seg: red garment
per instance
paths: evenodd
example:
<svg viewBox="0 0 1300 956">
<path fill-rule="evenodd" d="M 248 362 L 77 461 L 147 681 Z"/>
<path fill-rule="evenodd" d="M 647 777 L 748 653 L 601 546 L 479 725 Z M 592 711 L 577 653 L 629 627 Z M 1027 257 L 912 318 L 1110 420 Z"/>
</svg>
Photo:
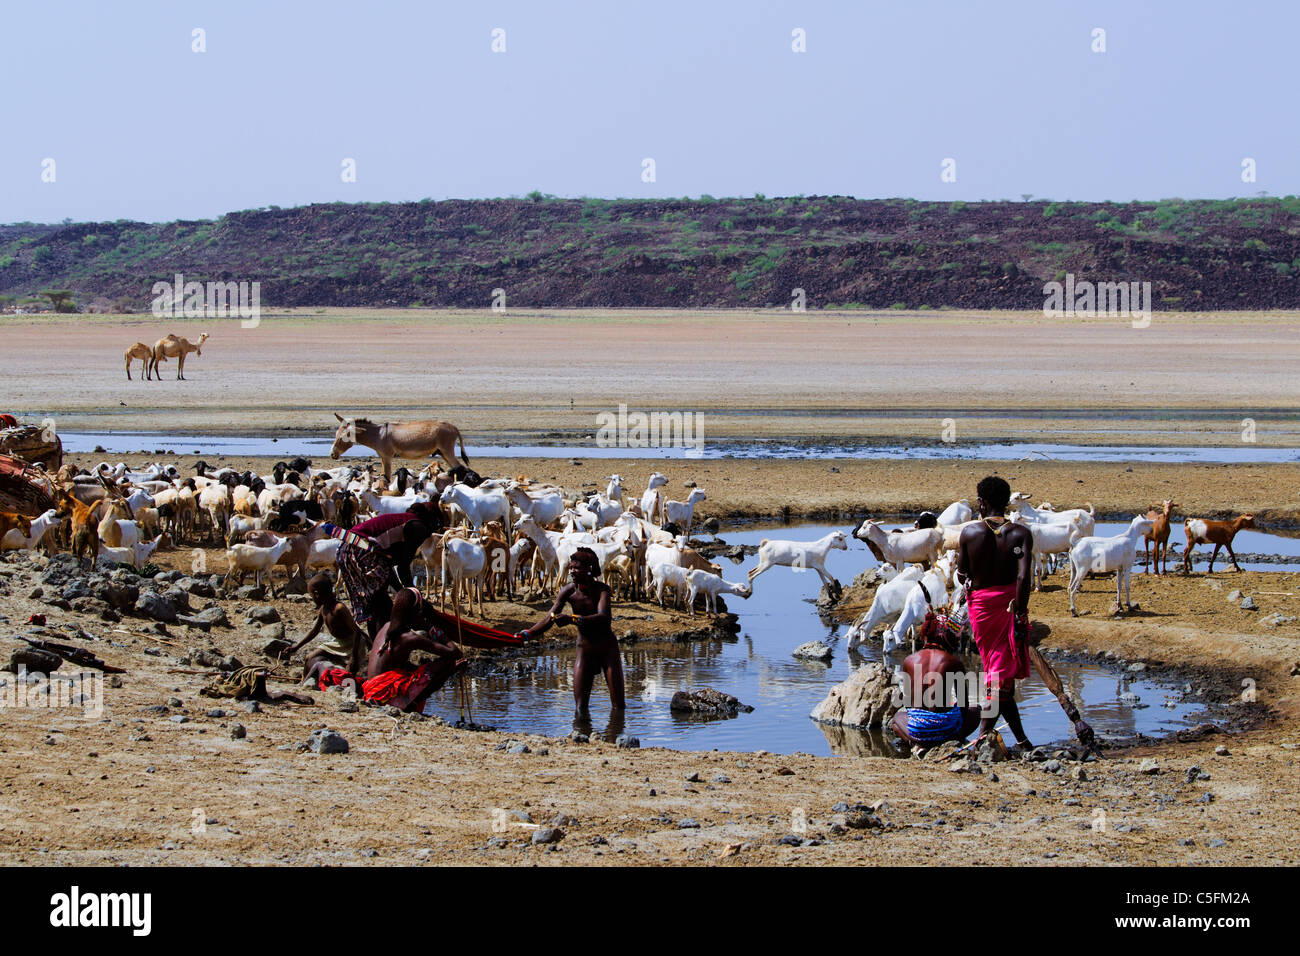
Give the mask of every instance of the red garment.
<svg viewBox="0 0 1300 956">
<path fill-rule="evenodd" d="M 978 589 L 969 593 L 968 606 L 972 634 L 981 656 L 986 682 L 991 683 L 995 678 L 1002 687 L 1009 687 L 1012 681 L 1027 678 L 1029 674 L 1029 660 L 1027 648 L 1015 639 L 1013 605 L 1017 589 L 1016 583 L 1003 586 Z"/>
<path fill-rule="evenodd" d="M 417 702 L 434 681 L 434 676 L 431 665 L 426 661 L 414 670 L 394 670 L 386 671 L 365 681 L 362 688 L 364 697 L 369 703 L 382 704 L 401 699 L 401 709 L 406 709 Z"/>
<path fill-rule="evenodd" d="M 7 413 L 0 414 L 0 426 L 7 427 L 17 427 L 18 423 L 16 418 L 12 415 Z"/>
<path fill-rule="evenodd" d="M 379 548 L 388 549 L 395 543 L 401 541 L 405 532 L 402 526 L 411 521 L 420 520 L 417 516 L 408 512 L 380 515 L 353 526 L 350 531 L 371 539 Z"/>
<path fill-rule="evenodd" d="M 329 686 L 341 686 L 347 679 L 357 680 L 356 676 L 344 668 L 338 667 L 325 669 L 318 677 L 318 686 L 321 691 L 325 691 Z"/>
</svg>

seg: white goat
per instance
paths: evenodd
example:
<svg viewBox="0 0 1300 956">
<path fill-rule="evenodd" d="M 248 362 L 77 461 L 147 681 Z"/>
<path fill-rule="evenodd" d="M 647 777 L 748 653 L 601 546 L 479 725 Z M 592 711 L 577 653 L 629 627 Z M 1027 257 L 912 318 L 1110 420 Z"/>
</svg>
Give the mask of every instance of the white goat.
<svg viewBox="0 0 1300 956">
<path fill-rule="evenodd" d="M 971 520 L 974 514 L 968 499 L 953 502 L 938 515 L 937 521 L 938 525 L 943 526 L 959 525 Z"/>
<path fill-rule="evenodd" d="M 907 591 L 899 617 L 892 626 L 887 628 L 884 634 L 884 651 L 889 652 L 896 648 L 909 631 L 924 619 L 929 609 L 939 610 L 949 604 L 947 585 L 951 570 L 946 560 L 941 560 Z"/>
<path fill-rule="evenodd" d="M 272 569 L 292 544 L 289 538 L 281 538 L 276 545 L 268 547 L 260 547 L 244 543 L 238 543 L 231 546 L 226 550 L 225 555 L 228 565 L 228 571 L 223 584 L 229 584 L 236 574 L 241 585 L 248 570 L 255 572 L 255 584 L 260 587 L 262 575 L 266 574 L 269 582 L 272 596 L 275 596 Z"/>
<path fill-rule="evenodd" d="M 1043 578 L 1048 572 L 1048 563 L 1053 555 L 1067 554 L 1078 540 L 1083 537 L 1082 521 L 1077 515 L 1070 522 L 1036 522 L 1028 521 L 1021 512 L 1016 512 L 1009 520 L 1025 525 L 1030 531 L 1033 539 L 1034 570 L 1036 582 L 1035 591 L 1041 591 Z"/>
<path fill-rule="evenodd" d="M 868 639 L 879 624 L 893 622 L 902 611 L 905 599 L 914 584 L 921 579 L 924 572 L 918 565 L 909 565 L 878 587 L 870 607 L 850 628 L 847 634 L 847 649 L 852 650 Z"/>
<path fill-rule="evenodd" d="M 30 522 L 30 534 L 25 536 L 16 528 L 11 528 L 0 541 L 0 550 L 26 550 L 35 549 L 49 529 L 59 524 L 61 520 L 56 509 L 50 509 Z"/>
<path fill-rule="evenodd" d="M 477 531 L 488 521 L 501 521 L 507 540 L 512 536 L 512 524 L 511 503 L 505 492 L 500 489 L 484 491 L 470 487 L 461 483 L 454 483 L 445 489 L 439 499 L 442 504 L 453 504 L 463 512 L 473 529 Z"/>
<path fill-rule="evenodd" d="M 443 592 L 438 603 L 442 609 L 449 578 L 453 589 L 453 606 L 458 610 L 462 584 L 469 586 L 471 611 L 476 597 L 478 602 L 478 613 L 482 615 L 482 587 L 481 577 L 486 565 L 486 551 L 479 542 L 454 535 L 445 535 L 443 539 L 443 549 L 441 569 L 441 581 Z"/>
<path fill-rule="evenodd" d="M 623 503 L 623 489 L 621 476 L 617 474 L 613 474 L 608 477 L 608 483 L 605 495 L 606 499 Z"/>
<path fill-rule="evenodd" d="M 1069 602 L 1071 613 L 1076 616 L 1075 595 L 1081 590 L 1083 582 L 1089 572 L 1096 573 L 1116 572 L 1116 584 L 1117 606 L 1131 609 L 1130 590 L 1131 573 L 1137 549 L 1144 535 L 1151 532 L 1154 523 L 1141 515 L 1133 518 L 1127 531 L 1114 537 L 1080 537 L 1070 550 L 1071 574 L 1069 589 Z"/>
<path fill-rule="evenodd" d="M 725 581 L 721 576 L 698 570 L 691 570 L 686 574 L 687 603 L 692 617 L 695 613 L 694 609 L 696 597 L 704 593 L 706 613 L 717 614 L 716 604 L 717 596 L 721 593 L 733 594 L 747 600 L 752 595 L 753 591 L 750 585 Z"/>
<path fill-rule="evenodd" d="M 704 489 L 694 488 L 690 492 L 685 502 L 670 500 L 663 503 L 665 523 L 676 523 L 682 530 L 683 534 L 689 536 L 693 521 L 695 505 L 699 502 L 707 499 Z"/>
<path fill-rule="evenodd" d="M 751 585 L 758 575 L 775 566 L 785 566 L 800 570 L 809 568 L 817 572 L 823 583 L 829 585 L 835 580 L 825 569 L 825 561 L 830 550 L 848 550 L 847 537 L 841 531 L 833 531 L 813 542 L 802 542 L 764 539 L 760 542 L 757 566 L 747 574 Z"/>
<path fill-rule="evenodd" d="M 640 507 L 643 517 L 649 521 L 655 521 L 657 514 L 662 524 L 663 496 L 659 489 L 667 485 L 668 481 L 667 477 L 660 473 L 655 472 L 650 475 L 646 490 L 643 494 L 640 501 Z"/>
<path fill-rule="evenodd" d="M 160 535 L 148 541 L 139 541 L 129 546 L 113 547 L 101 544 L 97 560 L 97 565 L 105 565 L 113 563 L 122 564 L 128 564 L 138 569 L 147 563 L 158 546 L 161 539 Z"/>
<path fill-rule="evenodd" d="M 867 543 L 878 560 L 900 566 L 906 563 L 920 563 L 928 566 L 937 561 L 944 542 L 944 532 L 938 528 L 933 528 L 889 533 L 875 521 L 867 518 L 854 533 L 854 537 Z"/>
<path fill-rule="evenodd" d="M 1029 520 L 1051 523 L 1067 523 L 1076 517 L 1080 518 L 1080 526 L 1084 536 L 1092 536 L 1095 530 L 1095 511 L 1089 502 L 1086 509 L 1080 508 L 1059 511 L 1036 509 L 1028 504 L 1029 494 L 1017 492 L 1011 496 L 1007 512 L 1018 511 Z"/>
<path fill-rule="evenodd" d="M 526 490 L 521 486 L 513 483 L 504 490 L 510 502 L 522 515 L 531 515 L 541 527 L 551 527 L 565 510 L 563 494 L 558 491 L 532 492 Z"/>
</svg>

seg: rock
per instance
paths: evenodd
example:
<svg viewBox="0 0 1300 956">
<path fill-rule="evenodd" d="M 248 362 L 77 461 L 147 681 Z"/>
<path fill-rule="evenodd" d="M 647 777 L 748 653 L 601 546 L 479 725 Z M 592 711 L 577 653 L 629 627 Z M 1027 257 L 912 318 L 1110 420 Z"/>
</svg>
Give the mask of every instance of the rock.
<svg viewBox="0 0 1300 956">
<path fill-rule="evenodd" d="M 796 658 L 823 661 L 830 660 L 834 653 L 830 646 L 820 641 L 813 641 L 802 644 L 795 648 L 791 655 Z"/>
<path fill-rule="evenodd" d="M 7 669 L 17 674 L 25 670 L 29 673 L 49 674 L 59 669 L 64 660 L 58 655 L 51 652 L 27 647 L 12 651 Z"/>
<path fill-rule="evenodd" d="M 678 829 L 700 829 L 700 824 L 692 818 L 684 818 L 678 821 L 677 826 Z"/>
<path fill-rule="evenodd" d="M 219 606 L 212 606 L 201 611 L 191 616 L 194 620 L 202 622 L 215 627 L 229 627 L 230 625 L 227 615 L 224 609 Z"/>
<path fill-rule="evenodd" d="M 1051 759 L 1044 764 L 1044 770 L 1051 773 L 1059 773 L 1062 767 L 1061 761 L 1057 759 Z"/>
<path fill-rule="evenodd" d="M 188 592 L 176 587 L 172 587 L 162 591 L 162 597 L 171 602 L 178 612 L 191 610 Z"/>
<path fill-rule="evenodd" d="M 259 641 L 265 641 L 269 644 L 276 642 L 285 643 L 285 627 L 283 623 L 276 623 L 266 625 L 260 628 L 258 637 Z"/>
<path fill-rule="evenodd" d="M 134 606 L 135 613 L 165 623 L 173 623 L 177 621 L 178 613 L 174 604 L 161 595 L 146 590 L 140 594 Z"/>
<path fill-rule="evenodd" d="M 265 588 L 253 585 L 245 585 L 238 588 L 235 592 L 235 598 L 239 600 L 254 600 L 261 601 L 265 599 L 266 593 Z"/>
<path fill-rule="evenodd" d="M 883 822 L 875 814 L 863 811 L 847 813 L 844 820 L 844 825 L 852 829 L 879 829 L 883 828 Z"/>
<path fill-rule="evenodd" d="M 1275 627 L 1296 622 L 1296 617 L 1285 615 L 1280 612 L 1275 612 L 1262 618 L 1258 622 L 1260 626 L 1269 627 Z M 1300 669 L 1293 669 L 1292 676 L 1300 673 Z"/>
<path fill-rule="evenodd" d="M 740 712 L 751 712 L 753 707 L 742 703 L 736 698 L 712 688 L 706 687 L 699 691 L 679 691 L 674 694 L 670 702 L 670 710 L 676 713 L 684 713 L 707 718 L 715 717 L 724 718 L 736 717 Z"/>
<path fill-rule="evenodd" d="M 507 752 L 511 754 L 520 755 L 531 753 L 531 750 L 526 743 L 516 743 L 516 744 L 508 748 Z"/>
<path fill-rule="evenodd" d="M 226 716 L 226 712 L 220 708 L 214 708 L 207 711 L 207 717 L 214 719 L 221 719 Z"/>
<path fill-rule="evenodd" d="M 257 713 L 261 712 L 261 708 L 259 702 L 255 700 L 241 701 L 241 705 L 244 710 L 249 713 Z"/>
<path fill-rule="evenodd" d="M 181 724 L 188 723 L 190 719 L 189 717 L 181 714 L 169 716 L 169 720 L 174 723 Z"/>
<path fill-rule="evenodd" d="M 1158 762 L 1155 758 L 1146 758 L 1141 761 L 1139 768 L 1139 773 L 1147 775 L 1155 775 L 1160 773 L 1160 768 Z"/>
<path fill-rule="evenodd" d="M 176 586 L 194 596 L 206 598 L 215 598 L 216 590 L 214 585 L 207 580 L 191 577 L 186 577 L 176 581 Z"/>
<path fill-rule="evenodd" d="M 700 777 L 698 772 L 693 772 L 689 774 L 685 778 L 687 782 L 700 782 Z"/>
<path fill-rule="evenodd" d="M 191 615 L 178 614 L 176 623 L 199 630 L 206 633 L 210 630 L 211 626 L 209 623 Z"/>
<path fill-rule="evenodd" d="M 825 723 L 871 729 L 885 726 L 899 708 L 899 697 L 892 673 L 880 662 L 874 662 L 858 668 L 844 681 L 832 688 L 827 697 L 811 713 L 812 719 Z"/>
<path fill-rule="evenodd" d="M 1127 666 L 1126 670 L 1130 672 L 1137 673 L 1144 672 L 1147 668 L 1147 664 L 1143 662 L 1134 662 Z"/>
<path fill-rule="evenodd" d="M 616 747 L 624 749 L 635 749 L 640 747 L 640 743 L 639 738 L 623 734 L 617 736 L 615 743 Z"/>
<path fill-rule="evenodd" d="M 231 739 L 244 739 L 246 736 L 246 729 L 241 723 L 234 723 L 231 727 L 229 732 Z"/>
<path fill-rule="evenodd" d="M 131 610 L 138 600 L 140 591 L 136 585 L 109 581 L 105 581 L 93 587 L 92 592 L 96 598 L 104 602 L 118 612 L 126 612 Z"/>
<path fill-rule="evenodd" d="M 282 653 L 288 650 L 291 645 L 282 637 L 270 640 L 262 646 L 260 651 L 263 655 L 273 659 L 278 659 Z"/>
<path fill-rule="evenodd" d="M 1230 591 L 1226 598 L 1227 602 L 1235 604 L 1241 600 L 1243 596 L 1242 592 L 1239 589 L 1235 589 Z"/>
<path fill-rule="evenodd" d="M 1239 606 L 1241 610 L 1255 610 L 1259 607 L 1251 596 L 1246 596 L 1241 602 Z"/>
<path fill-rule="evenodd" d="M 719 784 L 728 784 L 732 782 L 731 778 L 724 774 L 718 774 L 713 778 L 713 782 Z"/>
<path fill-rule="evenodd" d="M 1082 782 L 1088 781 L 1089 777 L 1085 770 L 1082 766 L 1074 766 L 1071 771 L 1071 776 L 1075 781 Z"/>
<path fill-rule="evenodd" d="M 1226 845 L 1226 841 L 1222 839 L 1212 839 L 1207 844 L 1207 848 L 1220 848 Z"/>
<path fill-rule="evenodd" d="M 569 738 L 572 742 L 581 744 L 584 743 L 588 743 L 590 739 L 588 735 L 575 730 L 569 734 Z"/>
<path fill-rule="evenodd" d="M 271 624 L 280 622 L 281 618 L 275 607 L 270 605 L 260 607 L 256 608 L 249 612 L 247 616 L 248 620 L 263 624 Z"/>
<path fill-rule="evenodd" d="M 547 844 L 553 844 L 557 843 L 564 838 L 565 834 L 563 830 L 555 827 L 543 827 L 534 831 L 531 838 L 531 842 L 538 845 Z"/>
<path fill-rule="evenodd" d="M 307 742 L 307 748 L 315 753 L 326 754 L 347 753 L 349 749 L 348 743 L 344 737 L 336 732 L 326 729 L 318 729 L 312 732 Z"/>
<path fill-rule="evenodd" d="M 1215 754 L 1219 756 L 1228 756 L 1230 753 L 1229 748 L 1225 745 L 1221 744 L 1215 747 Z"/>
</svg>

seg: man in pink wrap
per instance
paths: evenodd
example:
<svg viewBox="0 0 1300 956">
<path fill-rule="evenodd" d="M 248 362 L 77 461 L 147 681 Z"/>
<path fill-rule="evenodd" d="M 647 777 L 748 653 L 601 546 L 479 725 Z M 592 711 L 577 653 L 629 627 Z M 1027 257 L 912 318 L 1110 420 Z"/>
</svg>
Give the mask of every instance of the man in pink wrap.
<svg viewBox="0 0 1300 956">
<path fill-rule="evenodd" d="M 977 485 L 979 522 L 969 525 L 961 534 L 957 570 L 969 586 L 967 601 L 972 634 L 980 654 L 986 681 L 987 694 L 979 730 L 980 737 L 992 732 L 999 716 L 1004 716 L 1021 749 L 1033 749 L 1023 729 L 1015 697 L 1015 681 L 1029 677 L 1028 626 L 1027 607 L 1031 589 L 1033 536 L 1028 527 L 1010 522 L 1004 514 L 1012 491 L 1003 478 L 988 476 Z"/>
</svg>

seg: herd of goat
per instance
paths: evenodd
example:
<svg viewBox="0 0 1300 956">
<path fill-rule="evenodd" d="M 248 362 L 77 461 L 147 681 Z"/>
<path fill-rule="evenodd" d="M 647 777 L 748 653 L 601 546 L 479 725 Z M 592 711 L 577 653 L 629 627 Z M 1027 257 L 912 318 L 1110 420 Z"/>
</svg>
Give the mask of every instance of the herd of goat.
<svg viewBox="0 0 1300 956">
<path fill-rule="evenodd" d="M 828 586 L 835 582 L 824 565 L 830 551 L 848 549 L 847 535 L 835 530 L 815 541 L 762 540 L 748 583 L 726 582 L 719 567 L 687 544 L 705 491 L 693 486 L 683 501 L 668 499 L 666 476 L 654 472 L 641 496 L 625 491 L 620 475 L 608 475 L 605 491 L 573 498 L 561 488 L 520 478 L 483 479 L 463 465 L 444 471 L 399 469 L 390 482 L 377 478 L 372 468 L 352 465 L 317 471 L 306 458 L 277 463 L 266 476 L 198 463 L 193 476 L 183 476 L 176 467 L 155 464 L 138 471 L 105 462 L 86 472 L 66 465 L 48 483 L 57 506 L 34 519 L 0 512 L 0 549 L 63 548 L 96 564 L 146 565 L 157 548 L 176 548 L 225 545 L 226 585 L 266 579 L 274 593 L 274 570 L 281 567 L 287 581 L 335 566 L 341 540 L 326 534 L 325 521 L 348 529 L 370 515 L 404 512 L 418 501 L 441 507 L 449 530 L 432 535 L 420 547 L 412 572 L 430 594 L 436 582 L 440 604 L 490 600 L 525 588 L 544 595 L 565 582 L 569 561 L 579 547 L 595 552 L 604 579 L 621 598 L 653 597 L 663 607 L 666 592 L 693 615 L 698 597 L 711 613 L 720 594 L 749 598 L 755 578 L 774 566 L 813 570 Z M 892 647 L 930 610 L 960 603 L 955 554 L 962 530 L 976 519 L 968 502 L 958 500 L 938 514 L 924 513 L 913 530 L 891 530 L 868 518 L 853 532 L 881 561 L 880 584 L 870 608 L 848 630 L 850 649 L 883 626 L 886 649 Z M 1031 507 L 1028 494 L 1015 493 L 1008 514 L 1032 530 L 1036 587 L 1062 563 L 1070 566 L 1069 609 L 1088 574 L 1115 572 L 1117 605 L 1129 606 L 1129 580 L 1139 547 L 1145 547 L 1150 571 L 1167 573 L 1172 500 L 1134 518 L 1123 534 L 1099 538 L 1092 506 L 1058 511 L 1046 503 Z M 1252 514 L 1227 521 L 1187 518 L 1184 571 L 1196 544 L 1213 544 L 1209 570 L 1223 547 L 1237 568 L 1231 542 L 1239 529 L 1255 527 Z"/>
</svg>

